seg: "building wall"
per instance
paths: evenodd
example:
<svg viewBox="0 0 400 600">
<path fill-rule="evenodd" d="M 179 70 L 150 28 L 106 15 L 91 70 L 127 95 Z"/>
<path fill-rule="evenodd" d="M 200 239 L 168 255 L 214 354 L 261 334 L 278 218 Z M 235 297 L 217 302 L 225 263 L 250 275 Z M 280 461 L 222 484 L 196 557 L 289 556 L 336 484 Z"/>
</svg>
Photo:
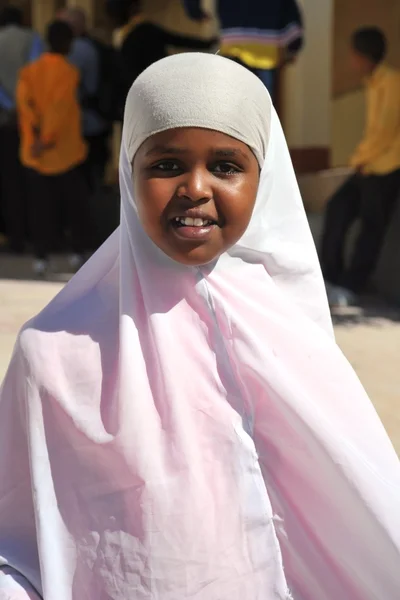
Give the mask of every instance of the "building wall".
<svg viewBox="0 0 400 600">
<path fill-rule="evenodd" d="M 284 86 L 283 119 L 285 132 L 294 160 L 300 171 L 314 170 L 328 166 L 331 141 L 331 69 L 333 0 L 301 0 L 305 22 L 306 41 L 304 49 L 295 65 L 286 69 Z"/>
</svg>

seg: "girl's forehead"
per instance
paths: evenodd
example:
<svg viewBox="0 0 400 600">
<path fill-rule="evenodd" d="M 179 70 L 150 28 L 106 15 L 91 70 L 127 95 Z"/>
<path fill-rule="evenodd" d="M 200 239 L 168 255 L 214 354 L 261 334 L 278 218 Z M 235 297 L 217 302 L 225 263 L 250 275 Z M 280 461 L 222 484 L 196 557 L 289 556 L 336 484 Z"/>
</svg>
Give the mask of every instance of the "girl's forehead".
<svg viewBox="0 0 400 600">
<path fill-rule="evenodd" d="M 233 158 L 237 155 L 247 159 L 255 153 L 243 142 L 231 136 L 217 130 L 197 127 L 183 127 L 181 128 L 172 128 L 152 135 L 143 143 L 139 149 L 137 154 L 144 155 L 163 154 L 167 155 L 212 152 L 219 153 L 222 158 Z"/>
</svg>

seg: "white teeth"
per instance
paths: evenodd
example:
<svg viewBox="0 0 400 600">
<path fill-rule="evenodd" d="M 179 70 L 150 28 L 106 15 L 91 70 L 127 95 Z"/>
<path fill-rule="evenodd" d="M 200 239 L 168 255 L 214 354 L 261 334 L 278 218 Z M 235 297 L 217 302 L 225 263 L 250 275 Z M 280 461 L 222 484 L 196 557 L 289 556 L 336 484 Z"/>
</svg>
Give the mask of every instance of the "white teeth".
<svg viewBox="0 0 400 600">
<path fill-rule="evenodd" d="M 181 223 L 182 225 L 192 227 L 203 227 L 209 225 L 210 221 L 199 218 L 183 217 L 176 217 L 176 221 Z"/>
</svg>

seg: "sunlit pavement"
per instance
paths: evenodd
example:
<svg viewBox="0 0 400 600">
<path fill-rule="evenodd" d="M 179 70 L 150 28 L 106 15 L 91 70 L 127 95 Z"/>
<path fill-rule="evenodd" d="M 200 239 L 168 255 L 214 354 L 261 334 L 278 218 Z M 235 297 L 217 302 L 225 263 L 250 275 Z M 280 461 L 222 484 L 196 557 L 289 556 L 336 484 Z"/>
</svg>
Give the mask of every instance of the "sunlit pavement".
<svg viewBox="0 0 400 600">
<path fill-rule="evenodd" d="M 389 308 L 372 303 L 362 309 L 349 309 L 340 311 L 335 317 L 335 324 L 337 340 L 343 351 L 352 364 L 371 397 L 398 452 L 400 453 L 400 312 Z M 46 282 L 31 281 L 30 260 L 0 255 L 0 380 L 5 373 L 17 333 L 22 324 L 41 309 L 62 287 L 67 276 L 60 273 L 55 277 L 56 281 Z M 64 265 L 59 261 L 59 271 Z"/>
</svg>

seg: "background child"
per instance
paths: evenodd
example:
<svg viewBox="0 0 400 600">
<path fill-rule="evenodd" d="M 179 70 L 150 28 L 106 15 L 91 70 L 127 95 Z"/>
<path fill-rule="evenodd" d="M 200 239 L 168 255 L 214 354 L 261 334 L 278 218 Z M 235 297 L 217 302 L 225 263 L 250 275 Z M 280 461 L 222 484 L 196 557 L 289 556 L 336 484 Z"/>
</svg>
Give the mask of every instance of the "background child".
<svg viewBox="0 0 400 600">
<path fill-rule="evenodd" d="M 87 152 L 81 131 L 81 116 L 77 99 L 79 72 L 66 60 L 73 38 L 73 33 L 69 25 L 58 20 L 49 26 L 47 38 L 49 51 L 36 61 L 22 69 L 17 88 L 17 105 L 19 114 L 21 134 L 21 161 L 28 169 L 30 197 L 29 212 L 30 231 L 35 253 L 34 272 L 38 275 L 44 275 L 48 268 L 49 253 L 55 248 L 60 236 L 61 223 L 65 223 L 71 237 L 71 244 L 74 254 L 71 258 L 71 265 L 76 267 L 81 263 L 83 254 L 90 246 L 90 229 L 88 217 L 88 192 L 81 166 L 86 157 Z"/>
<path fill-rule="evenodd" d="M 364 137 L 350 161 L 356 172 L 337 192 L 330 201 L 327 210 L 321 249 L 321 260 L 324 277 L 328 284 L 328 291 L 331 305 L 344 305 L 356 302 L 358 294 L 364 291 L 377 263 L 388 225 L 400 192 L 400 73 L 383 63 L 386 55 L 386 40 L 384 34 L 377 28 L 363 28 L 354 33 L 351 43 L 351 62 L 353 67 L 366 83 L 367 97 L 367 119 Z M 344 264 L 345 246 L 349 229 L 358 218 L 362 223 L 348 267 Z"/>
</svg>

